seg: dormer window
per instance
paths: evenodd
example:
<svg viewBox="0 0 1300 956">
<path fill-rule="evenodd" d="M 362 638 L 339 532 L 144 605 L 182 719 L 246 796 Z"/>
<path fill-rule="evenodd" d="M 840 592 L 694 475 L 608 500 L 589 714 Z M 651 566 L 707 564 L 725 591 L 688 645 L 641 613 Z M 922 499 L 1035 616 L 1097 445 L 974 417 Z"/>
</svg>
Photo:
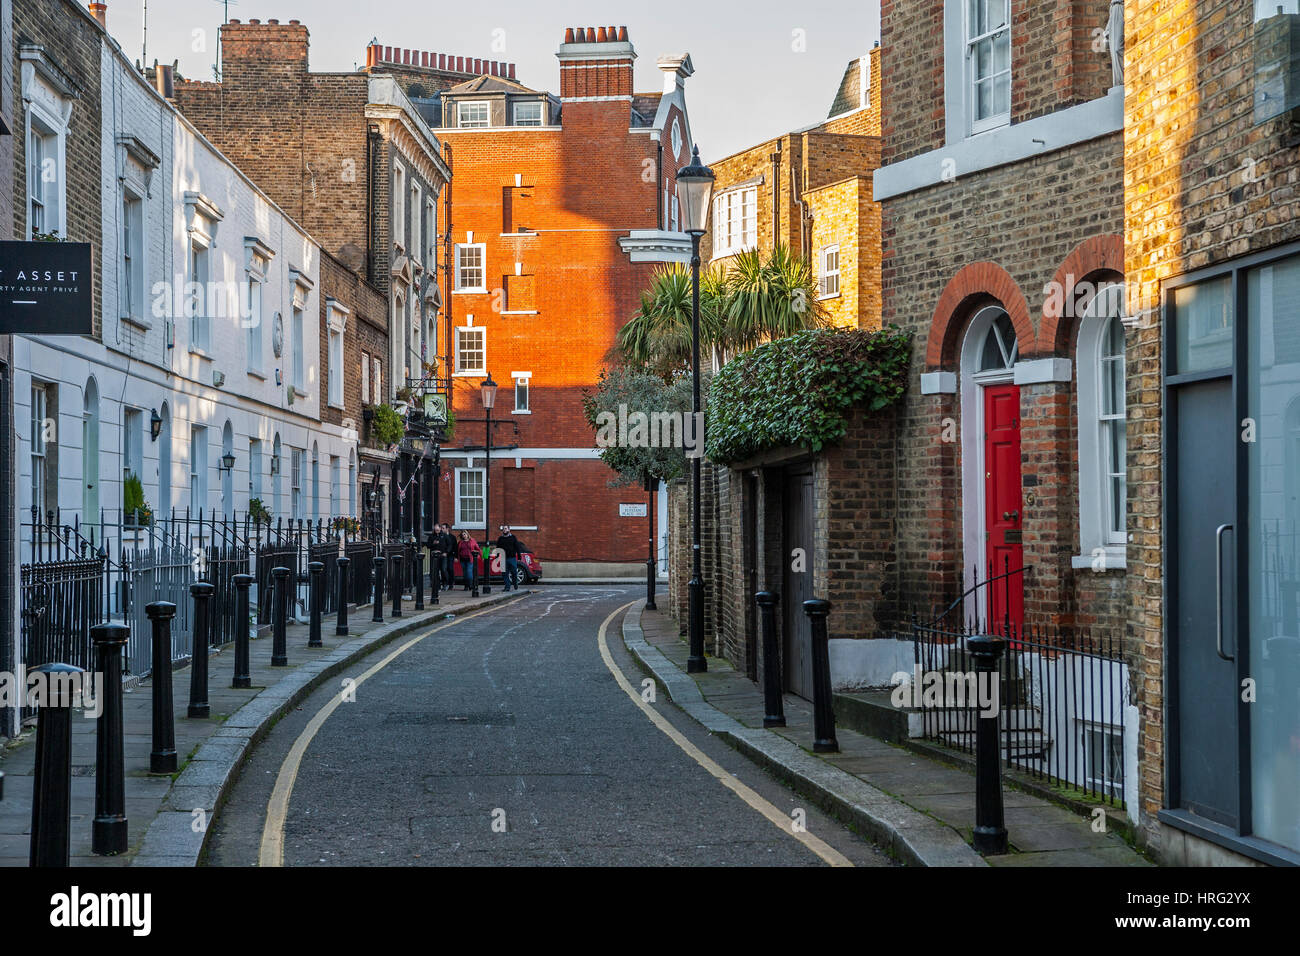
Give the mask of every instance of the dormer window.
<svg viewBox="0 0 1300 956">
<path fill-rule="evenodd" d="M 457 125 L 461 128 L 485 128 L 490 125 L 489 116 L 489 104 L 484 101 L 474 101 L 457 103 Z"/>
<path fill-rule="evenodd" d="M 542 103 L 538 101 L 515 102 L 513 109 L 514 125 L 519 126 L 543 126 L 542 109 Z"/>
</svg>

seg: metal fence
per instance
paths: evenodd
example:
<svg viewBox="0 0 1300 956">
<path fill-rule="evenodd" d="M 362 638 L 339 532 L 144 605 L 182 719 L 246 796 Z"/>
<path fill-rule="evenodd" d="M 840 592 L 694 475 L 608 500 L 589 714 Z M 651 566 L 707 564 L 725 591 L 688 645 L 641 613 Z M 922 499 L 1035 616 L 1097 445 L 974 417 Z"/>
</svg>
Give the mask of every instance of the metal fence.
<svg viewBox="0 0 1300 956">
<path fill-rule="evenodd" d="M 973 755 L 977 715 L 996 705 L 1000 723 L 1002 761 L 1050 785 L 1076 787 L 1084 796 L 1120 807 L 1127 806 L 1132 727 L 1129 719 L 1130 679 L 1117 636 L 1088 629 L 1044 628 L 1017 625 L 1006 613 L 988 620 L 989 588 L 1003 587 L 1008 601 L 1011 581 L 1024 569 L 1016 569 L 978 581 L 939 617 L 923 623 L 914 614 L 911 627 L 915 665 L 912 699 L 921 712 L 921 738 Z M 1001 636 L 1008 645 L 994 682 L 981 686 L 964 639 L 977 634 Z M 983 591 L 985 600 L 970 602 L 971 591 Z M 962 618 L 968 608 L 978 609 L 974 617 Z"/>
</svg>

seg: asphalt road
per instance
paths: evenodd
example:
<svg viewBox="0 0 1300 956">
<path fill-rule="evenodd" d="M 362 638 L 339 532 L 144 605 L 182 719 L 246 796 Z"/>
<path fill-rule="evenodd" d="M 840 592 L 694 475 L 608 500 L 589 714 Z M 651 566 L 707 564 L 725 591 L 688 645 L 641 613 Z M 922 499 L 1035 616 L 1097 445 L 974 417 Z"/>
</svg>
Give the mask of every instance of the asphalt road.
<svg viewBox="0 0 1300 956">
<path fill-rule="evenodd" d="M 405 651 L 357 687 L 354 701 L 340 704 L 317 730 L 301 760 L 284 818 L 283 865 L 824 865 L 824 859 L 794 836 L 792 825 L 778 826 L 720 782 L 649 719 L 616 681 L 601 658 L 596 638 L 600 624 L 613 610 L 644 593 L 634 588 L 555 586 L 443 629 Z M 224 866 L 256 865 L 272 789 L 287 754 L 309 723 L 340 689 L 331 681 L 278 723 L 247 761 L 227 803 L 212 820 L 207 863 Z M 806 829 L 856 865 L 889 866 L 889 859 L 711 736 L 659 694 L 653 706 L 695 746 L 777 808 L 784 820 L 806 817 Z M 616 664 L 637 689 L 645 677 L 621 642 L 620 615 L 610 625 L 607 641 Z M 348 673 L 358 675 L 401 645 L 405 639 L 376 652 Z"/>
</svg>

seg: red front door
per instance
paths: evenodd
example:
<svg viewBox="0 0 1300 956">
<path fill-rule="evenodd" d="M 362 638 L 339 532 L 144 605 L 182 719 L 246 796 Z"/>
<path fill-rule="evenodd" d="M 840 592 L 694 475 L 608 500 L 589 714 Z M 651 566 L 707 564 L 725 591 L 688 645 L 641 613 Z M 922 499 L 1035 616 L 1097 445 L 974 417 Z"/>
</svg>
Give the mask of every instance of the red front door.
<svg viewBox="0 0 1300 956">
<path fill-rule="evenodd" d="M 984 387 L 984 410 L 985 516 L 987 575 L 991 580 L 987 605 L 990 625 L 1000 631 L 1007 622 L 1018 632 L 1023 624 L 1023 573 L 997 578 L 1023 567 L 1023 547 L 1021 540 L 1023 509 L 1021 477 L 1021 452 L 1019 388 L 1015 384 Z"/>
</svg>

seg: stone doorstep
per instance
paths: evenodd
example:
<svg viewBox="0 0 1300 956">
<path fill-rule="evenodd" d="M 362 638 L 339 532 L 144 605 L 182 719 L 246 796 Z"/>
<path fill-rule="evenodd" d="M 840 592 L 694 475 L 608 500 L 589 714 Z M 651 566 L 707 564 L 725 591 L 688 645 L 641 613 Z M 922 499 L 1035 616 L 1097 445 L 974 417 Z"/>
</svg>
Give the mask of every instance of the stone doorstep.
<svg viewBox="0 0 1300 956">
<path fill-rule="evenodd" d="M 810 754 L 811 728 L 799 728 L 799 719 L 810 720 L 811 707 L 785 711 L 795 726 L 768 730 L 742 726 L 708 701 L 726 701 L 734 711 L 740 696 L 731 693 L 705 695 L 710 679 L 698 681 L 679 667 L 687 655 L 680 640 L 656 637 L 653 645 L 645 637 L 641 625 L 642 608 L 634 608 L 624 619 L 624 643 L 681 707 L 732 745 L 802 794 L 818 801 L 822 808 L 873 837 L 905 861 L 919 865 L 1150 865 L 1143 857 L 1114 834 L 1096 835 L 1087 825 L 1092 806 L 1054 794 L 1038 793 L 1042 788 L 1004 791 L 1004 804 L 1010 843 L 1019 853 L 983 859 L 966 842 L 973 824 L 974 765 L 956 764 L 909 744 L 905 735 L 907 715 L 883 713 L 878 701 L 865 702 L 840 693 L 834 696 L 838 730 L 856 737 L 846 753 L 822 756 Z M 900 735 L 907 764 L 900 763 L 900 751 L 873 735 L 859 735 L 864 716 L 869 727 L 882 730 L 884 741 Z M 871 785 L 873 779 L 898 786 L 901 798 Z M 951 854 L 948 844 L 954 837 L 966 852 Z M 897 817 L 881 807 L 903 808 L 910 816 Z M 919 840 L 935 843 L 922 849 L 907 842 Z M 857 767 L 870 775 L 870 781 L 851 772 Z M 663 664 L 676 673 L 661 674 Z M 750 692 L 760 702 L 762 694 Z"/>
<path fill-rule="evenodd" d="M 205 846 L 207 833 L 195 831 L 196 811 L 202 810 L 209 820 L 238 776 L 238 770 L 248 749 L 263 738 L 275 721 L 330 678 L 381 647 L 430 624 L 496 605 L 534 591 L 527 589 L 492 596 L 476 603 L 426 607 L 416 618 L 411 610 L 396 622 L 387 616 L 383 625 L 370 632 L 347 637 L 325 655 L 284 670 L 273 682 L 252 689 L 256 693 L 225 720 L 200 730 L 177 717 L 177 752 L 184 765 L 173 781 L 165 776 L 126 774 L 128 810 L 140 810 L 138 800 L 145 800 L 154 810 L 152 820 L 138 822 L 139 813 L 128 813 L 128 819 L 144 828 L 136 850 L 116 857 L 83 857 L 76 854 L 77 844 L 74 838 L 74 865 L 196 866 Z M 23 843 L 30 839 L 30 795 L 6 794 L 6 810 L 25 805 Z M 187 668 L 173 673 L 177 715 L 183 715 L 188 689 Z M 74 775 L 72 782 L 75 801 L 80 788 L 88 791 L 81 796 L 93 800 L 94 777 Z M 26 752 L 18 759 L 25 764 L 34 751 L 34 738 L 6 746 Z M 86 814 L 73 814 L 74 825 L 89 820 Z M 288 639 L 305 636 L 305 625 L 302 634 L 291 632 Z M 89 732 L 93 733 L 96 721 L 87 721 Z M 193 756 L 186 761 L 185 754 L 193 749 Z M 1 770 L 12 756 L 0 762 Z M 146 796 L 139 793 L 141 787 L 149 791 Z"/>
</svg>

